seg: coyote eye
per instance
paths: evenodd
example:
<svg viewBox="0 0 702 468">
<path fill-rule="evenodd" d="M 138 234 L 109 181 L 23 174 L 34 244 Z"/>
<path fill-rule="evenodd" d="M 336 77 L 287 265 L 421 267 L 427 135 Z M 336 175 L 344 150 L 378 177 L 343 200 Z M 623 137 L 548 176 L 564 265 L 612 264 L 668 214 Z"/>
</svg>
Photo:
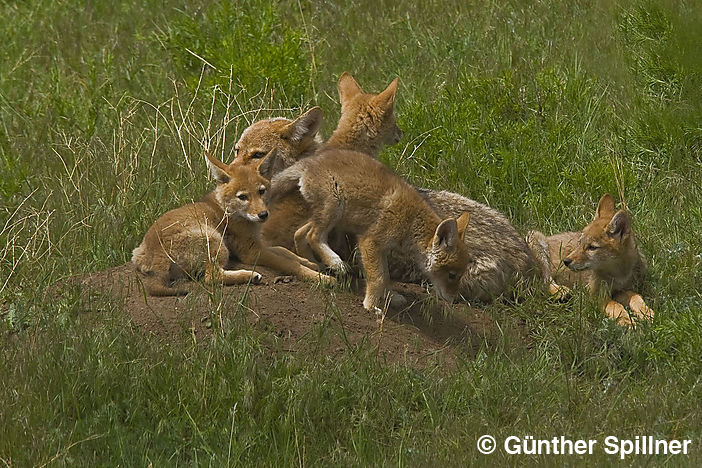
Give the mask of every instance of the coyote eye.
<svg viewBox="0 0 702 468">
<path fill-rule="evenodd" d="M 245 194 L 241 194 L 237 195 L 237 198 L 243 201 L 244 201 L 248 200 L 248 196 Z"/>
<path fill-rule="evenodd" d="M 257 151 L 253 153 L 251 157 L 253 159 L 260 159 L 266 156 L 267 153 L 261 151 Z"/>
<path fill-rule="evenodd" d="M 591 251 L 597 250 L 598 246 L 591 244 L 587 246 L 586 250 Z"/>
<path fill-rule="evenodd" d="M 261 188 L 260 190 L 259 188 L 259 195 L 263 195 L 264 194 L 266 190 L 265 188 Z"/>
<path fill-rule="evenodd" d="M 448 274 L 448 278 L 451 280 L 455 280 L 457 276 L 455 272 L 449 272 Z"/>
</svg>

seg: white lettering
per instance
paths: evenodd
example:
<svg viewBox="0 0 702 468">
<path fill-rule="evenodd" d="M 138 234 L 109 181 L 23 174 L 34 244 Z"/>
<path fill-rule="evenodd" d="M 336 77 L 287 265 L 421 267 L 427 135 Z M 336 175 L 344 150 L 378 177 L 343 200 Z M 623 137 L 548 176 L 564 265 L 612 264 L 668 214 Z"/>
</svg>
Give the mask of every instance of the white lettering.
<svg viewBox="0 0 702 468">
<path fill-rule="evenodd" d="M 505 439 L 504 446 L 505 452 L 512 455 L 517 454 L 521 454 L 520 445 L 519 446 L 520 438 L 515 436 L 510 436 Z M 509 443 L 513 442 L 516 444 L 512 445 Z"/>
<path fill-rule="evenodd" d="M 607 436 L 604 441 L 605 447 L 604 452 L 610 455 L 617 454 L 620 448 L 616 445 L 618 441 L 618 438 L 614 436 Z"/>
</svg>

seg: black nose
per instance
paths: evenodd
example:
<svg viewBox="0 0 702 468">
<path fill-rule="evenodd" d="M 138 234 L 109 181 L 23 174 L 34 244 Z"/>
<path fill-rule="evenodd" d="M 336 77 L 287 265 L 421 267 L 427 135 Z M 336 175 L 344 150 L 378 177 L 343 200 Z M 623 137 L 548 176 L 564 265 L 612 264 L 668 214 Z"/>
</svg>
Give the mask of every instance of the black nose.
<svg viewBox="0 0 702 468">
<path fill-rule="evenodd" d="M 573 261 L 569 258 L 565 258 L 563 261 L 563 262 L 567 268 L 572 262 Z"/>
<path fill-rule="evenodd" d="M 263 220 L 267 219 L 268 215 L 269 215 L 268 211 L 264 211 L 259 213 L 258 214 L 259 219 Z"/>
</svg>

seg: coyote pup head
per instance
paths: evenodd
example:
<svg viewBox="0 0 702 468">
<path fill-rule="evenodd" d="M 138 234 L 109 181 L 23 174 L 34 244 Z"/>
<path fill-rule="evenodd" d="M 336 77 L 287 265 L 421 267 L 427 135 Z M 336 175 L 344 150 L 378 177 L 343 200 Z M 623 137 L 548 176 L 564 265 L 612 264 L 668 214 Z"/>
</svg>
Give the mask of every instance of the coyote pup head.
<svg viewBox="0 0 702 468">
<path fill-rule="evenodd" d="M 590 269 L 604 273 L 608 271 L 615 272 L 622 269 L 621 260 L 636 249 L 631 223 L 630 213 L 623 209 L 615 212 L 615 204 L 611 195 L 605 194 L 600 199 L 594 220 L 584 228 L 576 248 L 563 259 L 565 266 L 574 271 L 581 271 Z"/>
<path fill-rule="evenodd" d="M 290 166 L 302 158 L 313 154 L 322 144 L 321 138 L 317 133 L 323 121 L 323 116 L 321 108 L 315 106 L 310 109 L 293 121 L 283 118 L 273 118 L 256 122 L 243 131 L 235 147 L 236 155 L 232 165 L 260 164 L 259 171 L 263 177 L 269 180 L 277 173 Z M 273 154 L 266 156 L 273 149 L 278 150 Z"/>
<path fill-rule="evenodd" d="M 214 192 L 217 201 L 228 217 L 238 217 L 251 222 L 263 222 L 268 218 L 268 212 L 264 200 L 264 196 L 269 187 L 269 181 L 261 176 L 258 171 L 258 165 L 251 164 L 247 165 L 226 165 L 206 152 L 207 162 L 213 177 L 218 184 Z M 270 153 L 267 157 L 274 156 Z"/>
<path fill-rule="evenodd" d="M 435 289 L 440 297 L 449 302 L 453 302 L 459 290 L 460 281 L 468 262 L 468 253 L 464 240 L 465 232 L 469 219 L 469 213 L 465 212 L 457 219 L 451 218 L 444 220 L 438 225 L 428 250 L 427 273 Z"/>
<path fill-rule="evenodd" d="M 366 94 L 349 72 L 343 72 L 338 81 L 338 89 L 341 105 L 341 116 L 335 134 L 343 134 L 346 141 L 352 141 L 360 147 L 366 147 L 379 150 L 384 145 L 393 145 L 399 142 L 403 134 L 402 130 L 397 126 L 394 108 L 394 102 L 398 84 L 398 78 L 394 79 L 385 90 L 378 94 Z"/>
</svg>

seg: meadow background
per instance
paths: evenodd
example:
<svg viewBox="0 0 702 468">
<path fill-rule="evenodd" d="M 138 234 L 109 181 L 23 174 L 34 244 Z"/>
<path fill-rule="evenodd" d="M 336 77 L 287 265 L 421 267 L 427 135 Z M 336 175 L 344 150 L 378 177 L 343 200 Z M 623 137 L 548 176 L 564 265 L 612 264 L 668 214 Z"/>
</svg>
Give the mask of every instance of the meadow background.
<svg viewBox="0 0 702 468">
<path fill-rule="evenodd" d="M 613 463 L 602 454 L 584 458 L 483 456 L 474 447 L 479 435 L 592 438 L 646 436 L 694 440 L 689 457 L 636 457 L 627 464 L 702 464 L 702 207 L 702 3 L 693 1 L 371 1 L 341 2 L 195 1 L 149 0 L 141 1 L 0 1 L 0 315 L 0 463 L 8 466 L 53 465 L 298 465 L 416 465 Z M 522 232 L 536 227 L 548 233 L 580 228 L 589 221 L 603 192 L 625 198 L 650 269 L 645 298 L 657 313 L 653 323 L 629 334 L 605 319 L 581 294 L 567 304 L 555 304 L 538 295 L 517 305 L 500 303 L 486 308 L 498 323 L 520 322 L 529 340 L 503 339 L 459 360 L 451 370 L 439 364 L 422 369 L 382 362 L 369 350 L 351 349 L 337 359 L 271 351 L 266 333 L 233 318 L 204 343 L 152 338 L 127 324 L 119 300 L 85 303 L 77 290 L 50 301 L 43 293 L 62 279 L 124 263 L 158 214 L 202 195 L 210 186 L 202 156 L 203 144 L 230 161 L 238 134 L 255 119 L 276 115 L 292 117 L 313 104 L 325 111 L 324 135 L 329 136 L 340 113 L 335 79 L 348 69 L 366 90 L 379 91 L 398 75 L 397 121 L 406 134 L 400 144 L 382 151 L 381 159 L 417 185 L 457 191 L 503 211 Z"/>
</svg>

